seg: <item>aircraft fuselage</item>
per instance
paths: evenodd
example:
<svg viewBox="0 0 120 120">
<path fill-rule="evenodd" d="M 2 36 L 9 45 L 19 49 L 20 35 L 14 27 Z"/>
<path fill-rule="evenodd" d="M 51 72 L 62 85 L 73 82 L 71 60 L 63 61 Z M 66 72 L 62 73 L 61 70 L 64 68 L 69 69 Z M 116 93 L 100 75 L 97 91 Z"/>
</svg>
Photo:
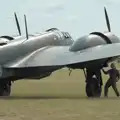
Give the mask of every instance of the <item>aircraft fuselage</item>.
<svg viewBox="0 0 120 120">
<path fill-rule="evenodd" d="M 104 34 L 111 42 L 112 43 L 107 43 L 107 42 L 103 37 L 93 34 L 89 34 L 91 35 L 84 36 L 73 42 L 72 38 L 69 35 L 66 39 L 65 36 L 59 31 L 55 31 L 51 32 L 48 32 L 44 34 L 29 38 L 28 40 L 24 39 L 22 40 L 18 40 L 12 41 L 8 44 L 3 46 L 0 46 L 0 65 L 3 66 L 12 62 L 16 61 L 25 57 L 37 50 L 40 49 L 45 49 L 45 47 L 50 46 L 70 46 L 70 49 L 68 49 L 72 52 L 75 52 L 99 45 L 112 44 L 120 42 L 120 39 L 116 36 L 111 33 L 108 33 Z M 34 72 L 33 73 L 33 68 L 28 68 L 30 69 L 25 68 L 20 70 L 16 70 L 14 74 L 15 75 L 19 76 L 21 78 L 31 77 L 34 76 L 34 77 L 44 73 L 47 75 L 51 74 L 48 72 L 51 72 L 55 70 L 60 69 L 60 67 L 50 67 L 52 68 L 43 67 L 42 70 L 38 68 L 34 68 Z M 100 66 L 105 62 L 107 61 L 108 62 L 113 59 L 114 59 L 114 57 L 108 61 L 108 58 L 105 59 L 88 62 L 78 64 L 74 65 L 66 66 L 69 67 L 77 68 L 81 69 L 93 66 L 96 67 Z M 7 76 L 9 77 L 9 73 Z M 6 77 L 6 75 L 3 76 Z"/>
<path fill-rule="evenodd" d="M 32 37 L 27 40 L 26 39 L 18 40 L 14 40 L 3 46 L 0 46 L 0 65 L 3 65 L 19 58 L 24 57 L 24 56 L 29 54 L 33 52 L 38 49 L 48 46 L 68 46 L 72 44 L 73 42 L 73 41 L 71 37 L 67 38 L 64 38 L 64 36 L 61 36 L 59 31 L 55 31 L 57 32 L 51 32 L 43 34 L 38 36 Z"/>
</svg>

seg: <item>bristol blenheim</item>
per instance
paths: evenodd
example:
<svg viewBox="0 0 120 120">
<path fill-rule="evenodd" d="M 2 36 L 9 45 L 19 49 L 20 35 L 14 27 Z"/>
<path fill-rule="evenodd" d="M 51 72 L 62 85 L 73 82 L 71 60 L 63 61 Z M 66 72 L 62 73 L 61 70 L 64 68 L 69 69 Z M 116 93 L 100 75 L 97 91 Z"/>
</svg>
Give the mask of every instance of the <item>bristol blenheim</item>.
<svg viewBox="0 0 120 120">
<path fill-rule="evenodd" d="M 116 59 L 120 56 L 120 39 L 114 34 L 111 31 L 109 20 L 107 13 L 106 8 L 104 8 L 106 21 L 108 29 L 108 32 L 103 33 L 99 32 L 93 32 L 87 35 L 83 36 L 78 39 L 74 41 L 68 32 L 60 31 L 59 29 L 55 28 L 51 28 L 40 34 L 36 35 L 29 36 L 28 33 L 27 26 L 26 17 L 24 14 L 25 22 L 26 34 L 26 38 L 18 39 L 18 40 L 13 38 L 9 40 L 9 42 L 0 46 L 0 96 L 9 96 L 11 92 L 12 81 L 15 81 L 27 78 L 34 79 L 41 79 L 45 77 L 47 77 L 51 75 L 51 73 L 64 67 L 66 67 L 70 69 L 83 69 L 86 77 L 86 93 L 88 97 L 101 96 L 101 91 L 102 81 L 100 77 L 101 72 L 99 71 L 104 67 L 106 67 L 108 63 Z M 91 88 L 91 85 L 95 87 Z"/>
</svg>

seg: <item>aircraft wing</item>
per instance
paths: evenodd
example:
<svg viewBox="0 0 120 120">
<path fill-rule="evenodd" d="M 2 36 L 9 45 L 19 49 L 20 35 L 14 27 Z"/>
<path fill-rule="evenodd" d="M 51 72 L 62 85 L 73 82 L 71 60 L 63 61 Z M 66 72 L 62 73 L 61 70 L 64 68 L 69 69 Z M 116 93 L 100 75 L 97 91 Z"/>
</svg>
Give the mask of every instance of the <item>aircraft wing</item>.
<svg viewBox="0 0 120 120">
<path fill-rule="evenodd" d="M 18 60 L 5 65 L 5 67 L 10 68 L 16 68 L 33 67 L 37 67 L 54 66 L 65 66 L 71 64 L 75 64 L 79 63 L 88 62 L 90 61 L 102 59 L 111 57 L 120 56 L 120 43 L 115 43 L 113 44 L 101 45 L 93 47 L 87 49 L 81 50 L 77 52 L 72 52 L 70 51 L 68 46 L 57 46 L 45 47 L 44 49 L 40 49 L 30 54 L 25 57 Z"/>
</svg>

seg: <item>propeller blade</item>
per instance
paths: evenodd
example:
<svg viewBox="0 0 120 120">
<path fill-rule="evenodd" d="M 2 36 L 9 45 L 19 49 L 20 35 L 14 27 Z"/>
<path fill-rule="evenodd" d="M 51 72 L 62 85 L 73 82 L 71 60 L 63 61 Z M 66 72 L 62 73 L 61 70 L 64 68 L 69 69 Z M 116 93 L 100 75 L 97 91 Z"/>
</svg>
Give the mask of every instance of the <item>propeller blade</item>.
<svg viewBox="0 0 120 120">
<path fill-rule="evenodd" d="M 104 7 L 105 16 L 106 20 L 107 27 L 109 32 L 111 32 L 111 29 L 109 19 L 106 8 Z"/>
<path fill-rule="evenodd" d="M 27 40 L 28 38 L 28 31 L 27 26 L 26 15 L 24 15 L 25 24 L 26 36 Z"/>
<path fill-rule="evenodd" d="M 21 32 L 20 27 L 16 13 L 14 12 L 15 19 L 18 31 L 20 36 L 21 36 Z"/>
</svg>

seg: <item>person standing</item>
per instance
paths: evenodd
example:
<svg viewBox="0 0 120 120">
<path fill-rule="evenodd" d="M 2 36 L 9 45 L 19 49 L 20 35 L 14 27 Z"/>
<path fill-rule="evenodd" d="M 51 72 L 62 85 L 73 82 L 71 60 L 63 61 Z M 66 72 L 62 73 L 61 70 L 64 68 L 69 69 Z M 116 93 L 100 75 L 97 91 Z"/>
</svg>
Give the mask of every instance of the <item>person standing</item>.
<svg viewBox="0 0 120 120">
<path fill-rule="evenodd" d="M 113 89 L 118 97 L 120 96 L 119 92 L 117 88 L 116 82 L 120 79 L 120 75 L 118 69 L 117 71 L 116 67 L 114 63 L 111 64 L 111 69 L 110 69 L 107 71 L 106 72 L 103 68 L 102 70 L 104 74 L 109 74 L 109 78 L 106 83 L 104 89 L 104 96 L 107 97 L 108 97 L 108 88 L 112 86 Z"/>
</svg>

